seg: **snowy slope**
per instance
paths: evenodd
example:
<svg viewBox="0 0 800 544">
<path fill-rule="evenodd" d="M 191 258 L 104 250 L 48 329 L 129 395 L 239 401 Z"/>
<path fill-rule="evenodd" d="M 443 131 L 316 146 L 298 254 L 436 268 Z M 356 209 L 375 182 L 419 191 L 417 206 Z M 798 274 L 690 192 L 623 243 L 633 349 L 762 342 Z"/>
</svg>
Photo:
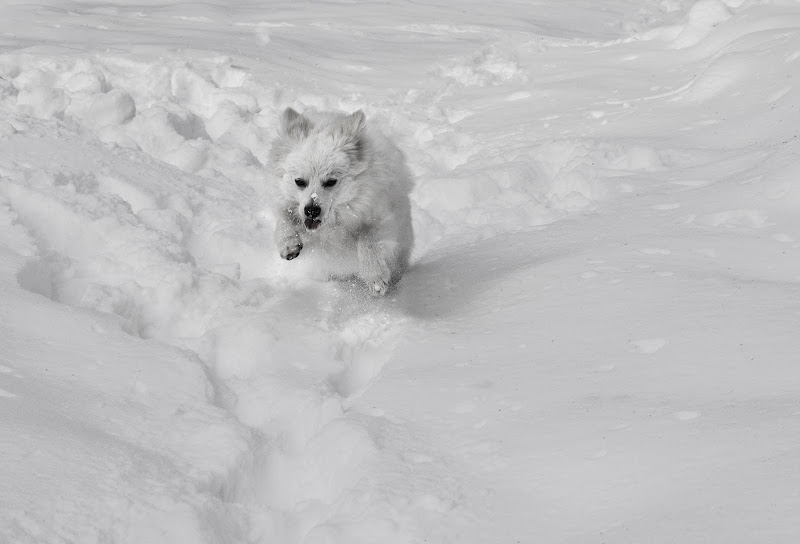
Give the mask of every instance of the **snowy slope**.
<svg viewBox="0 0 800 544">
<path fill-rule="evenodd" d="M 800 535 L 800 336 L 800 195 L 795 74 L 800 76 L 800 4 L 782 0 L 711 0 L 417 3 L 72 1 L 4 4 L 0 34 L 0 543 L 209 543 L 796 542 Z M 264 195 L 267 152 L 279 112 L 285 107 L 363 110 L 402 146 L 419 181 L 412 198 L 417 245 L 412 268 L 387 300 L 375 300 L 355 285 L 311 281 L 302 261 L 279 260 Z"/>
</svg>

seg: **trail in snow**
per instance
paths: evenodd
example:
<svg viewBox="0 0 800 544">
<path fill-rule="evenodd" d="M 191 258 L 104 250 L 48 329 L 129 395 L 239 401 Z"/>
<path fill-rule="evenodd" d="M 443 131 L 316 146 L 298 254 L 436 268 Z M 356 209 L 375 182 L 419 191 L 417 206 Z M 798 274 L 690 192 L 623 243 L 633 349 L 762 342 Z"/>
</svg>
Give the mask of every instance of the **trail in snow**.
<svg viewBox="0 0 800 544">
<path fill-rule="evenodd" d="M 492 10 L 471 4 L 458 14 L 447 4 L 419 7 L 412 15 L 397 7 L 319 7 L 313 16 L 293 4 L 239 6 L 102 3 L 13 7 L 5 25 L 0 63 L 0 287 L 4 298 L 0 381 L 3 465 L 13 467 L 0 494 L 0 534 L 14 542 L 380 542 L 595 541 L 604 534 L 614 540 L 694 541 L 754 534 L 772 517 L 771 539 L 784 542 L 795 533 L 791 430 L 798 385 L 792 369 L 798 268 L 795 98 L 800 12 L 781 3 L 704 0 L 641 3 L 620 1 Z M 400 142 L 420 180 L 415 195 L 416 264 L 390 298 L 377 301 L 347 283 L 320 284 L 304 279 L 302 262 L 283 263 L 271 243 L 272 220 L 263 203 L 264 166 L 277 112 L 285 106 L 365 110 Z M 772 466 L 753 470 L 752 460 L 771 458 Z M 753 520 L 735 513 L 758 509 Z M 753 372 L 756 355 L 766 371 Z"/>
<path fill-rule="evenodd" d="M 208 209 L 224 210 L 223 192 L 204 182 L 199 190 L 173 194 L 175 170 L 128 152 L 105 158 L 103 146 L 62 130 L 52 139 L 52 125 L 31 121 L 25 132 L 6 148 L 5 165 L 48 163 L 48 169 L 23 169 L 4 189 L 19 237 L 28 242 L 20 249 L 33 257 L 16 274 L 21 287 L 63 303 L 118 315 L 114 327 L 144 338 L 155 338 L 196 353 L 205 362 L 218 404 L 256 432 L 251 440 L 254 456 L 242 457 L 242 469 L 233 468 L 232 480 L 218 484 L 227 500 L 238 501 L 242 493 L 260 505 L 286 511 L 305 501 L 331 502 L 359 475 L 361 463 L 374 446 L 361 427 L 344 421 L 344 402 L 365 388 L 391 353 L 385 349 L 403 321 L 379 310 L 382 306 L 354 288 L 308 284 L 293 287 L 256 280 L 241 280 L 241 263 L 220 264 L 208 269 L 197 264 L 209 258 L 213 245 L 195 241 L 220 236 L 220 226 L 203 223 Z M 128 168 L 149 179 L 150 187 L 130 183 L 123 177 Z M 263 262 L 269 237 L 261 230 L 259 245 L 249 251 Z M 229 215 L 257 217 L 257 207 L 243 211 L 235 208 Z M 201 247 L 202 255 L 195 256 L 192 247 Z M 344 447 L 338 458 L 331 453 Z M 228 193 L 231 203 L 239 195 Z"/>
</svg>

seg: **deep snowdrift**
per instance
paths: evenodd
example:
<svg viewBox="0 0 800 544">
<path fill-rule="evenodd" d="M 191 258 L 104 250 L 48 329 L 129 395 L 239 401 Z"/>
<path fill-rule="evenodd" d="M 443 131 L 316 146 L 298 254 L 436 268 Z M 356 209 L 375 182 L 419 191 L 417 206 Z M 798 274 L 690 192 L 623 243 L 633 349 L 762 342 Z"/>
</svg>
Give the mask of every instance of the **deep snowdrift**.
<svg viewBox="0 0 800 544">
<path fill-rule="evenodd" d="M 679 0 L 481 4 L 177 3 L 151 0 L 131 6 L 113 1 L 5 6 L 0 41 L 0 540 L 11 542 L 219 543 L 590 542 L 795 542 L 800 532 L 798 323 L 800 319 L 800 202 L 795 75 L 800 75 L 800 6 L 783 1 Z M 301 258 L 287 264 L 276 255 L 263 189 L 268 149 L 279 111 L 286 106 L 364 110 L 404 147 L 419 181 L 413 196 L 416 237 L 415 265 L 387 300 L 374 300 L 356 285 L 310 281 Z"/>
</svg>

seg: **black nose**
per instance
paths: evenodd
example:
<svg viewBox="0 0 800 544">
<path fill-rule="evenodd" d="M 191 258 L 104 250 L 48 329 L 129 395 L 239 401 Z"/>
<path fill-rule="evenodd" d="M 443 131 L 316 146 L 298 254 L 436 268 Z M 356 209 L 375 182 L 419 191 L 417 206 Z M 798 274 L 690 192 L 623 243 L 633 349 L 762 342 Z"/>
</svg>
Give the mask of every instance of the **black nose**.
<svg viewBox="0 0 800 544">
<path fill-rule="evenodd" d="M 307 218 L 312 219 L 316 219 L 321 213 L 321 208 L 314 204 L 309 204 L 304 207 L 304 213 Z"/>
</svg>

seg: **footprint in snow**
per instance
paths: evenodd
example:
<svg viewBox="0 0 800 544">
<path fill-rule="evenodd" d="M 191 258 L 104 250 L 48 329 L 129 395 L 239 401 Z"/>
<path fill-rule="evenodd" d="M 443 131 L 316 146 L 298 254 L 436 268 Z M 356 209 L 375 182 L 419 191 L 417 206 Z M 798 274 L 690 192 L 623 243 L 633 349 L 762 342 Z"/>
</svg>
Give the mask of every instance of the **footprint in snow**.
<svg viewBox="0 0 800 544">
<path fill-rule="evenodd" d="M 656 204 L 651 206 L 652 209 L 660 211 L 674 210 L 675 209 L 680 208 L 681 205 L 678 203 L 664 203 L 660 204 Z"/>
<path fill-rule="evenodd" d="M 644 248 L 639 250 L 646 255 L 667 255 L 671 254 L 671 250 L 660 248 Z"/>
<path fill-rule="evenodd" d="M 633 352 L 647 354 L 655 353 L 665 346 L 669 342 L 662 338 L 654 338 L 652 339 L 643 339 L 630 342 Z"/>
</svg>

